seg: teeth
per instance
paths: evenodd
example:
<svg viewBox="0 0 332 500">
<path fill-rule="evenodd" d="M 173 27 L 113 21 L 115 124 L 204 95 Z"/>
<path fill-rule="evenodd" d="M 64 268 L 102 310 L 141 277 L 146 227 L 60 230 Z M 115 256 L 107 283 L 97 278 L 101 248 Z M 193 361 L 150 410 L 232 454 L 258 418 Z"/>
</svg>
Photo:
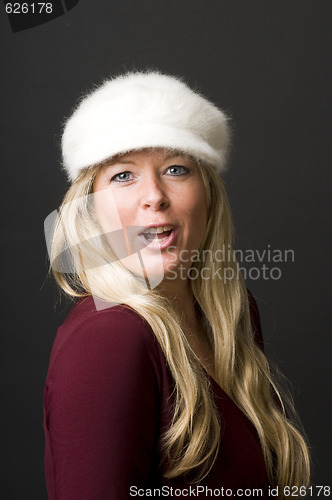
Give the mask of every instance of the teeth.
<svg viewBox="0 0 332 500">
<path fill-rule="evenodd" d="M 170 226 L 160 226 L 158 227 L 151 227 L 147 229 L 144 231 L 145 233 L 158 234 L 163 233 L 163 232 L 172 230 L 172 227 Z"/>
</svg>

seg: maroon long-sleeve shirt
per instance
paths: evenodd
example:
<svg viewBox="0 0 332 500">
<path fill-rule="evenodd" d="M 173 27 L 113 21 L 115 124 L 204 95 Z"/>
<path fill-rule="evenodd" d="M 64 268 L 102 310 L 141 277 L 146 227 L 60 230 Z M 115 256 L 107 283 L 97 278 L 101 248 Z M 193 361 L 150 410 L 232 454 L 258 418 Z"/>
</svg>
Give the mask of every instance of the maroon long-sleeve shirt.
<svg viewBox="0 0 332 500">
<path fill-rule="evenodd" d="M 244 495 L 244 490 L 257 490 L 256 498 L 268 498 L 269 483 L 261 449 L 255 429 L 246 417 L 214 380 L 210 378 L 211 389 L 222 424 L 220 449 L 213 469 L 200 485 L 200 489 L 190 485 L 184 477 L 165 481 L 160 466 L 159 437 L 169 425 L 172 417 L 173 381 L 160 347 L 151 329 L 137 313 L 121 305 L 96 312 L 92 298 L 88 297 L 77 302 L 58 332 L 53 346 L 44 394 L 45 468 L 47 489 L 50 500 L 126 500 L 132 498 L 156 498 L 166 496 L 180 498 L 211 498 L 211 490 L 219 490 L 220 494 L 213 494 L 212 499 L 216 496 Z M 260 323 L 256 305 L 251 296 L 252 319 L 260 342 L 261 338 Z"/>
</svg>

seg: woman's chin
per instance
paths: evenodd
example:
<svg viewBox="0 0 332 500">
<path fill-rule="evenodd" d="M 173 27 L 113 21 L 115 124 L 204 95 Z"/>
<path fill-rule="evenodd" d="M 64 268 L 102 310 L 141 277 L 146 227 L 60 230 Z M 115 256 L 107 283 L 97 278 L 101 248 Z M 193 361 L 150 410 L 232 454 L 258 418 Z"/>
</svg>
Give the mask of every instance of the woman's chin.
<svg viewBox="0 0 332 500">
<path fill-rule="evenodd" d="M 135 275 L 146 280 L 150 289 L 157 287 L 162 282 L 168 282 L 177 281 L 184 276 L 183 270 L 174 259 L 171 259 L 160 252 L 156 252 L 153 254 L 146 252 L 144 248 L 142 251 L 125 258 L 121 259 L 122 264 Z"/>
</svg>

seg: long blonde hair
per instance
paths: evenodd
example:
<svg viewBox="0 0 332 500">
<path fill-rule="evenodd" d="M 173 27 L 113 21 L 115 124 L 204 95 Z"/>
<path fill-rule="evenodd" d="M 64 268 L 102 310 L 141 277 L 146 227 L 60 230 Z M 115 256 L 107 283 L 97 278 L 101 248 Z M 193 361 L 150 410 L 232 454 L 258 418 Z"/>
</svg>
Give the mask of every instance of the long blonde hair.
<svg viewBox="0 0 332 500">
<path fill-rule="evenodd" d="M 156 289 L 147 291 L 142 279 L 134 275 L 120 262 L 113 258 L 112 251 L 105 241 L 93 216 L 93 208 L 89 199 L 99 165 L 83 171 L 69 189 L 59 210 L 53 233 L 51 263 L 65 250 L 73 272 L 68 273 L 53 269 L 54 277 L 64 292 L 73 297 L 92 295 L 104 301 L 126 304 L 144 318 L 151 327 L 162 349 L 174 380 L 174 416 L 170 426 L 161 439 L 161 447 L 164 461 L 169 465 L 165 475 L 170 479 L 186 473 L 194 473 L 196 482 L 201 481 L 212 468 L 218 452 L 220 440 L 220 422 L 215 408 L 206 373 L 191 348 L 181 327 L 181 319 L 169 300 Z M 208 223 L 205 236 L 200 251 L 209 258 L 197 259 L 192 264 L 196 279 L 190 280 L 194 296 L 202 312 L 210 343 L 214 351 L 216 381 L 247 416 L 256 428 L 261 444 L 269 477 L 272 483 L 279 486 L 281 492 L 285 486 L 305 486 L 309 484 L 310 466 L 308 449 L 304 438 L 286 412 L 281 394 L 271 374 L 269 364 L 261 349 L 256 344 L 250 316 L 247 290 L 238 269 L 238 265 L 232 251 L 224 252 L 222 261 L 212 258 L 219 249 L 232 249 L 233 229 L 228 201 L 223 181 L 212 166 L 198 164 L 205 187 L 208 204 Z M 211 279 L 203 279 L 202 267 L 211 273 Z"/>
</svg>

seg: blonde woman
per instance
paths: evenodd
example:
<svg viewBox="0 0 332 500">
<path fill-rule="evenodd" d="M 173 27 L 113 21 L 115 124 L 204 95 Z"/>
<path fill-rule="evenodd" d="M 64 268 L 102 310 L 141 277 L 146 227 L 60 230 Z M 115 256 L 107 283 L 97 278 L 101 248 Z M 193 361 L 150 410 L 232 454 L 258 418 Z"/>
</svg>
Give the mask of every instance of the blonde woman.
<svg viewBox="0 0 332 500">
<path fill-rule="evenodd" d="M 64 167 L 72 183 L 54 221 L 50 253 L 54 276 L 64 292 L 76 300 L 72 310 L 59 330 L 53 347 L 44 395 L 45 465 L 49 500 L 120 500 L 138 497 L 174 496 L 178 498 L 228 496 L 285 497 L 289 487 L 298 492 L 309 484 L 309 462 L 307 446 L 301 434 L 285 411 L 283 399 L 272 377 L 263 350 L 258 311 L 254 299 L 247 291 L 232 253 L 232 226 L 227 198 L 222 178 L 229 139 L 227 120 L 222 111 L 179 79 L 155 72 L 128 74 L 109 80 L 83 99 L 65 125 L 62 143 Z"/>
</svg>

